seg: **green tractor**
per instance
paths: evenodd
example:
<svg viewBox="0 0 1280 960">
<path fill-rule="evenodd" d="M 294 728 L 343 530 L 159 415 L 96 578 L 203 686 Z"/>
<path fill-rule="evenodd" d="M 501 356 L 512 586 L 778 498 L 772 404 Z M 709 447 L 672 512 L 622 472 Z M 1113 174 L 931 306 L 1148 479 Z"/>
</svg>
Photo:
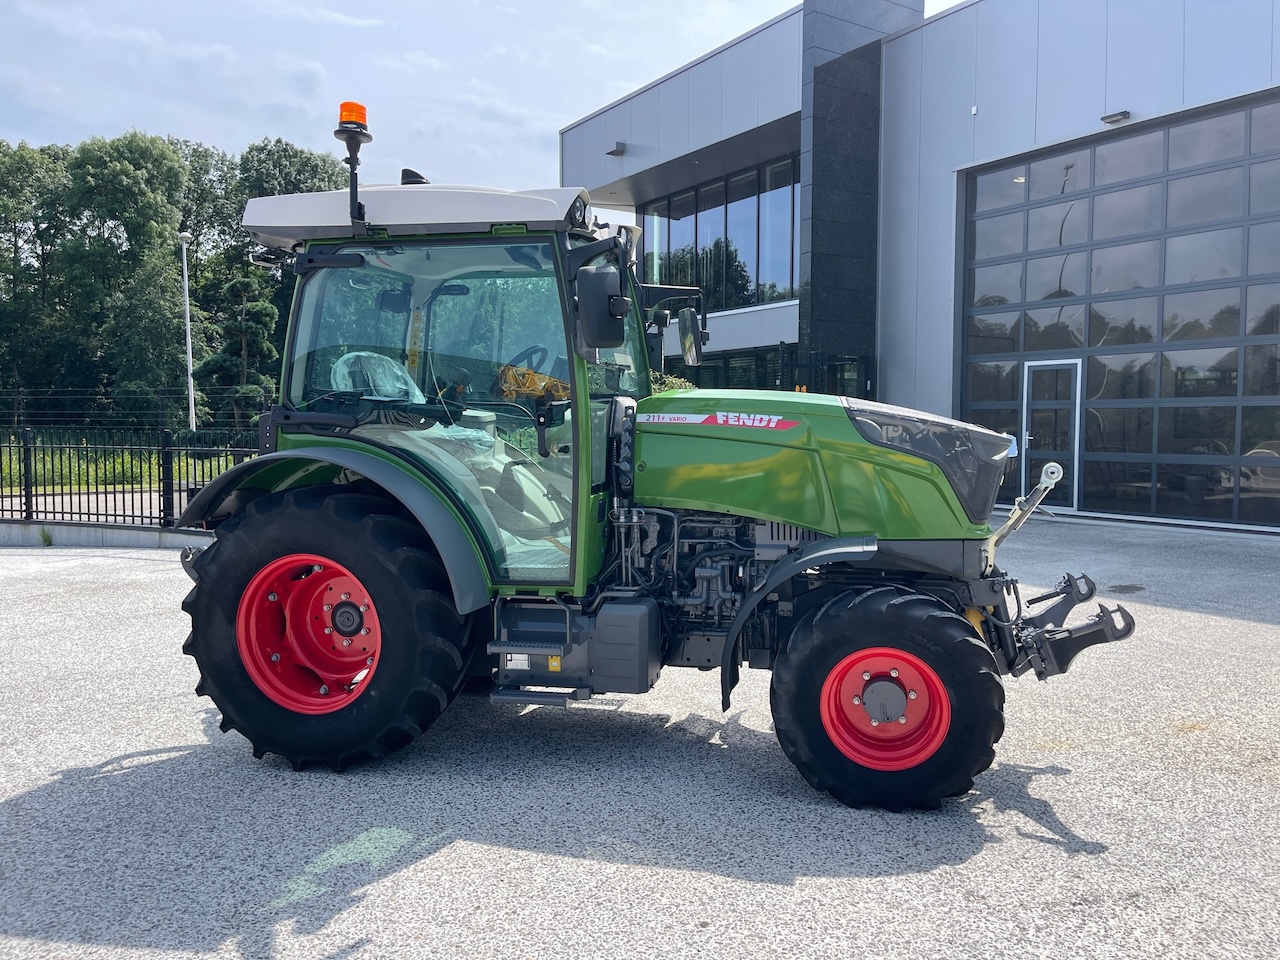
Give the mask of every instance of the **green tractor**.
<svg viewBox="0 0 1280 960">
<path fill-rule="evenodd" d="M 183 604 L 193 628 L 185 647 L 202 673 L 198 688 L 261 755 L 338 769 L 405 747 L 465 688 L 487 688 L 495 702 L 566 706 L 602 693 L 646 694 L 667 666 L 718 670 L 725 711 L 743 664 L 772 671 L 770 704 L 780 745 L 808 782 L 850 805 L 933 808 L 990 766 L 1004 725 L 1002 675 L 1059 675 L 1084 647 L 1129 636 L 1135 624 L 1120 606 L 1066 628 L 1069 611 L 1096 591 L 1088 577 L 1067 575 L 1053 592 L 1024 602 L 995 553 L 1062 475 L 1054 463 L 998 530 L 990 522 L 999 486 L 1014 457 L 1010 436 L 926 413 L 833 395 L 725 390 L 650 391 L 650 373 L 673 315 L 687 363 L 698 362 L 706 331 L 697 289 L 640 285 L 634 273 L 635 227 L 600 228 L 581 189 L 516 192 L 434 185 L 406 170 L 401 185 L 357 188 L 358 148 L 370 140 L 361 106 L 345 103 L 336 135 L 347 144 L 351 190 L 250 200 L 243 223 L 254 240 L 291 257 L 298 279 L 283 362 L 279 403 L 261 417 L 261 454 L 228 470 L 193 498 L 179 525 L 215 530 L 212 545 L 182 558 L 195 585 Z"/>
</svg>

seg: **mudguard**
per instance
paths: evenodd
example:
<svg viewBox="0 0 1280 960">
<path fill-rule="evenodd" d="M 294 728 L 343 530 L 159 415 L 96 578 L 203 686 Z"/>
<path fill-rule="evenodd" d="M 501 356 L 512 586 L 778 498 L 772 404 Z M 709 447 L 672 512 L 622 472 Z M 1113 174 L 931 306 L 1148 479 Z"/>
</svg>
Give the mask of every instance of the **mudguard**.
<svg viewBox="0 0 1280 960">
<path fill-rule="evenodd" d="M 765 580 L 746 597 L 729 628 L 723 649 L 721 666 L 722 710 L 727 711 L 730 706 L 730 695 L 739 678 L 739 641 L 743 627 L 756 606 L 781 584 L 806 569 L 844 562 L 865 562 L 875 555 L 878 547 L 874 536 L 836 538 L 819 541 L 791 554 L 774 565 Z"/>
<path fill-rule="evenodd" d="M 430 488 L 404 469 L 370 454 L 342 448 L 304 447 L 292 450 L 261 455 L 232 467 L 202 489 L 191 501 L 178 520 L 178 527 L 199 526 L 210 517 L 227 496 L 259 472 L 281 462 L 289 460 L 331 464 L 357 473 L 380 486 L 399 501 L 418 521 L 431 538 L 444 562 L 458 612 L 464 614 L 489 605 L 490 591 L 477 551 L 459 519 Z"/>
</svg>

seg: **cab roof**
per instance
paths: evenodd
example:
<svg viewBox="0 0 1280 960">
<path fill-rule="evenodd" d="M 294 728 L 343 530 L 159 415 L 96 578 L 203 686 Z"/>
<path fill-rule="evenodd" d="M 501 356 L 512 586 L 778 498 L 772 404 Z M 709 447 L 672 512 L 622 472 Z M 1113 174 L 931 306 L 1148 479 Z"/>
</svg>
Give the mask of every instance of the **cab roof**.
<svg viewBox="0 0 1280 960">
<path fill-rule="evenodd" d="M 570 229 L 574 202 L 583 199 L 583 219 L 590 223 L 589 196 L 585 189 L 569 187 L 514 192 L 495 188 L 436 184 L 413 184 L 360 187 L 359 195 L 370 228 L 395 236 L 443 233 L 488 233 L 497 225 L 521 224 L 531 231 Z M 296 252 L 305 241 L 356 237 L 350 216 L 350 193 L 345 190 L 255 198 L 248 201 L 242 224 L 253 239 L 268 247 Z"/>
</svg>

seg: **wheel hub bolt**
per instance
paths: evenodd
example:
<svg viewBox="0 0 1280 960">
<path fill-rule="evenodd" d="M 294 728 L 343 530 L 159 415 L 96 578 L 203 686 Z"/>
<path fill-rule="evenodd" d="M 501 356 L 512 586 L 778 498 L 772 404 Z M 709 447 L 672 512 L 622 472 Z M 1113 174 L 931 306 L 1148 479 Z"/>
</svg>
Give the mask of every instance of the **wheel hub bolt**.
<svg viewBox="0 0 1280 960">
<path fill-rule="evenodd" d="M 911 690 L 908 694 L 909 699 L 913 700 L 917 698 L 918 694 L 915 690 Z"/>
<path fill-rule="evenodd" d="M 368 635 L 370 632 L 369 628 L 366 627 L 361 629 L 361 634 L 364 635 Z"/>
<path fill-rule="evenodd" d="M 861 698 L 857 696 L 854 696 L 852 701 L 854 705 L 861 705 Z"/>
<path fill-rule="evenodd" d="M 352 643 L 351 638 L 347 638 L 343 640 L 343 647 L 349 647 Z"/>
<path fill-rule="evenodd" d="M 273 602 L 277 601 L 278 597 L 276 593 L 272 592 L 267 596 L 268 601 Z"/>
<path fill-rule="evenodd" d="M 280 653 L 273 653 L 270 658 L 272 662 L 279 662 L 280 658 Z"/>
<path fill-rule="evenodd" d="M 871 719 L 871 724 L 874 728 L 875 727 L 879 725 L 879 721 L 875 719 Z"/>
<path fill-rule="evenodd" d="M 871 680 L 871 673 L 868 671 L 864 671 L 862 675 L 864 680 Z"/>
<path fill-rule="evenodd" d="M 350 594 L 345 592 L 341 595 L 341 600 L 349 600 L 350 598 Z"/>
<path fill-rule="evenodd" d="M 366 661 L 366 665 L 368 666 L 372 666 L 374 661 L 373 657 L 369 657 Z"/>
<path fill-rule="evenodd" d="M 897 678 L 899 674 L 898 668 L 894 668 L 890 670 L 890 677 Z"/>
<path fill-rule="evenodd" d="M 329 691 L 329 687 L 326 685 L 322 685 L 319 689 L 319 693 L 322 695 L 328 695 Z"/>
<path fill-rule="evenodd" d="M 312 570 L 314 572 L 321 572 L 324 568 L 320 565 L 313 565 Z"/>
<path fill-rule="evenodd" d="M 361 612 L 367 612 L 369 608 L 367 604 L 362 604 L 359 608 Z"/>
<path fill-rule="evenodd" d="M 905 715 L 898 717 L 898 722 L 901 724 L 906 724 L 907 720 L 905 716 Z"/>
<path fill-rule="evenodd" d="M 332 610 L 332 605 L 328 604 L 324 604 L 323 607 L 324 612 L 328 612 Z"/>
<path fill-rule="evenodd" d="M 324 631 L 324 634 L 328 635 L 333 633 L 333 629 L 330 627 L 325 627 L 323 633 Z"/>
</svg>

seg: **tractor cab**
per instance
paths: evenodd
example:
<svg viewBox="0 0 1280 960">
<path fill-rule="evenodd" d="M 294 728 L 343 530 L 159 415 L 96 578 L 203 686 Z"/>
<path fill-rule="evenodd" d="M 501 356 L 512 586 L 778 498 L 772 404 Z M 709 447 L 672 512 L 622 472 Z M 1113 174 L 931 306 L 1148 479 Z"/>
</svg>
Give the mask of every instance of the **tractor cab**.
<svg viewBox="0 0 1280 960">
<path fill-rule="evenodd" d="M 283 378 L 283 399 L 295 420 L 340 418 L 351 421 L 346 436 L 407 457 L 446 478 L 485 541 L 495 578 L 514 582 L 560 584 L 570 581 L 575 537 L 575 499 L 591 498 L 592 473 L 602 474 L 606 449 L 604 429 L 610 404 L 618 397 L 636 400 L 646 392 L 648 373 L 637 318 L 627 316 L 620 344 L 590 348 L 588 360 L 576 354 L 571 338 L 573 285 L 565 266 L 570 252 L 598 243 L 594 238 L 554 233 L 543 235 L 459 237 L 390 243 L 361 240 L 329 246 L 311 256 L 298 293 Z"/>
</svg>

